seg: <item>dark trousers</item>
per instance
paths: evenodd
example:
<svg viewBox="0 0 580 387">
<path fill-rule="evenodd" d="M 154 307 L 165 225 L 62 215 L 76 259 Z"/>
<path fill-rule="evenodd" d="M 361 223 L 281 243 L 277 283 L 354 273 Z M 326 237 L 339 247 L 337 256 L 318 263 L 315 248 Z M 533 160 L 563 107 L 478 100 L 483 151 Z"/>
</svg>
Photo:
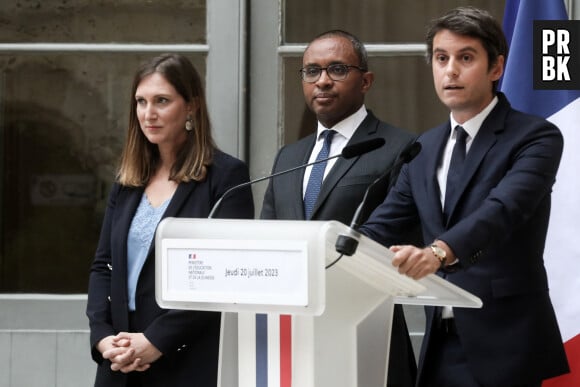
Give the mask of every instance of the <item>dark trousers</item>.
<svg viewBox="0 0 580 387">
<path fill-rule="evenodd" d="M 132 372 L 127 375 L 127 387 L 142 387 L 143 385 L 141 381 L 141 374 L 138 372 Z"/>
<path fill-rule="evenodd" d="M 541 382 L 510 386 L 484 386 L 477 381 L 468 366 L 467 359 L 456 330 L 455 326 L 454 319 L 436 321 L 435 326 L 431 334 L 431 340 L 425 358 L 421 380 L 417 387 L 541 387 Z"/>
</svg>

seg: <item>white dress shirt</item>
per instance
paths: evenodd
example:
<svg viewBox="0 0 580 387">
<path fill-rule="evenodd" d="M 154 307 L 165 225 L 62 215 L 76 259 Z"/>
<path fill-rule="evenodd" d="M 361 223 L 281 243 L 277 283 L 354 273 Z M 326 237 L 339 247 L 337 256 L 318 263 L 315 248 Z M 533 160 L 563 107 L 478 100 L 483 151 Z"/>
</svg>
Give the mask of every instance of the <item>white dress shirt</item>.
<svg viewBox="0 0 580 387">
<path fill-rule="evenodd" d="M 498 102 L 497 95 L 481 112 L 464 123 L 460 124 L 454 119 L 452 114 L 450 114 L 451 131 L 444 151 L 442 162 L 441 162 L 437 172 L 437 177 L 440 189 L 440 197 L 442 209 L 444 205 L 446 188 L 447 176 L 448 171 L 453 149 L 456 141 L 456 130 L 454 130 L 457 125 L 461 125 L 468 135 L 466 139 L 466 156 L 475 137 L 479 131 L 484 121 Z M 445 319 L 454 317 L 452 307 L 444 306 L 442 310 L 442 318 Z"/>
<path fill-rule="evenodd" d="M 325 128 L 319 121 L 317 128 L 317 139 L 308 162 L 310 163 L 314 162 L 323 145 L 324 137 L 321 135 L 324 130 L 335 130 L 337 133 L 333 136 L 329 153 L 329 157 L 337 155 L 341 153 L 343 149 L 350 140 L 352 136 L 368 114 L 364 103 L 355 113 L 341 121 L 331 128 Z M 305 171 L 303 182 L 303 198 L 306 191 L 306 189 L 311 172 L 313 166 L 308 166 Z M 335 163 L 337 159 L 328 160 L 324 174 L 324 179 Z"/>
</svg>

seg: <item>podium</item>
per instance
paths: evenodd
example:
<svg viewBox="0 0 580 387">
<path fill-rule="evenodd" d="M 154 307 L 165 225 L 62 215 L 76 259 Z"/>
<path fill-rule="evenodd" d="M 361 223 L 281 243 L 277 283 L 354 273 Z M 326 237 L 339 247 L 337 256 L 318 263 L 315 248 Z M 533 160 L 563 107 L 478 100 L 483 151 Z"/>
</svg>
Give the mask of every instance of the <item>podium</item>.
<svg viewBox="0 0 580 387">
<path fill-rule="evenodd" d="M 156 299 L 161 308 L 216 311 L 223 312 L 220 350 L 219 387 L 286 387 L 345 386 L 385 387 L 387 378 L 389 346 L 394 303 L 479 308 L 482 304 L 480 299 L 435 275 L 430 275 L 418 281 L 399 274 L 391 264 L 392 254 L 389 249 L 361 235 L 355 255 L 341 257 L 337 263 L 326 269 L 329 264 L 339 258 L 334 246 L 339 235 L 349 235 L 351 231 L 348 226 L 336 221 L 299 221 L 166 218 L 159 224 L 156 234 Z"/>
</svg>

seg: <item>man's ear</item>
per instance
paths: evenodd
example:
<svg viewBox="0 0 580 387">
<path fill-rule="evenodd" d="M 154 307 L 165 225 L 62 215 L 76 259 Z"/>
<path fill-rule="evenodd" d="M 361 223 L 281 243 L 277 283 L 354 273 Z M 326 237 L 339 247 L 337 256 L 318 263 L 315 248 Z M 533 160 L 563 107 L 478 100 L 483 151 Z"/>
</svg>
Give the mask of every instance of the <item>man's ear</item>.
<svg viewBox="0 0 580 387">
<path fill-rule="evenodd" d="M 374 80 L 374 73 L 368 71 L 362 74 L 362 81 L 363 81 L 362 85 L 362 89 L 363 93 L 364 93 L 368 92 L 371 87 Z"/>
<path fill-rule="evenodd" d="M 494 64 L 491 67 L 489 72 L 489 76 L 491 81 L 494 82 L 500 79 L 503 74 L 505 66 L 505 58 L 503 55 L 499 55 L 496 60 Z"/>
</svg>

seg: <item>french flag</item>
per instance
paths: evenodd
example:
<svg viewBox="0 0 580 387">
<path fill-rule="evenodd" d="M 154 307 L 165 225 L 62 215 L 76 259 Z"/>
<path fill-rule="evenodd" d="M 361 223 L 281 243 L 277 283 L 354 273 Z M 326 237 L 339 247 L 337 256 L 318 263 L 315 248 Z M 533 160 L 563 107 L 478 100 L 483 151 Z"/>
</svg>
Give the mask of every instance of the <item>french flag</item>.
<svg viewBox="0 0 580 387">
<path fill-rule="evenodd" d="M 239 339 L 243 341 L 239 345 L 245 349 L 240 362 L 240 380 L 244 381 L 242 385 L 261 387 L 292 387 L 293 376 L 292 371 L 292 316 L 288 315 L 268 314 L 250 314 L 239 320 L 241 331 L 245 332 L 244 336 Z"/>
<path fill-rule="evenodd" d="M 504 15 L 503 27 L 510 45 L 510 49 L 501 88 L 515 109 L 544 117 L 559 127 L 564 137 L 564 150 L 552 196 L 552 208 L 545 252 L 545 263 L 549 278 L 551 298 L 555 309 L 569 362 L 571 373 L 545 381 L 542 387 L 580 386 L 580 251 L 578 219 L 580 219 L 580 180 L 577 175 L 580 164 L 580 90 L 533 90 L 533 20 L 568 20 L 564 0 L 507 0 Z"/>
</svg>

